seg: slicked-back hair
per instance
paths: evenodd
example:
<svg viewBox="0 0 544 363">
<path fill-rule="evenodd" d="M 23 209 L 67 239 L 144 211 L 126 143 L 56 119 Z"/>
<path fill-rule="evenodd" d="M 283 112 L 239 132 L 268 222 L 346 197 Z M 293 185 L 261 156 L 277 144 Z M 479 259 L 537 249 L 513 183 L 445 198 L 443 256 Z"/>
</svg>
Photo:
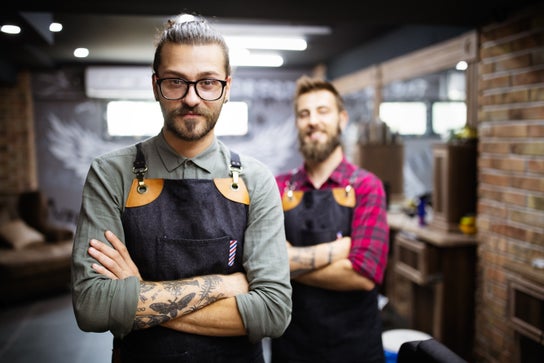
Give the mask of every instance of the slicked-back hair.
<svg viewBox="0 0 544 363">
<path fill-rule="evenodd" d="M 338 109 L 340 112 L 345 110 L 343 98 L 342 97 L 332 83 L 321 78 L 311 77 L 305 75 L 296 80 L 296 87 L 294 100 L 295 116 L 297 113 L 297 105 L 299 97 L 304 94 L 308 93 L 322 90 L 326 90 L 332 93 L 335 97 Z"/>
<path fill-rule="evenodd" d="M 225 62 L 224 68 L 227 76 L 230 76 L 231 70 L 228 47 L 222 35 L 210 25 L 205 18 L 187 14 L 182 14 L 167 21 L 163 29 L 159 31 L 155 42 L 156 48 L 153 63 L 153 71 L 157 74 L 161 61 L 161 51 L 165 43 L 172 43 L 186 45 L 206 45 L 215 44 L 221 47 L 224 56 Z"/>
</svg>

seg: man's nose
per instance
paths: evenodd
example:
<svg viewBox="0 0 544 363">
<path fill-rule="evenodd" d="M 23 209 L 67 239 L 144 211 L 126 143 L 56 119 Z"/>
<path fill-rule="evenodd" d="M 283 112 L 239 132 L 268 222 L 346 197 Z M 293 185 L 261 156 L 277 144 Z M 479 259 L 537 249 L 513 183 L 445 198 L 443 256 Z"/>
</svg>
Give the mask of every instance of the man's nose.
<svg viewBox="0 0 544 363">
<path fill-rule="evenodd" d="M 194 84 L 190 84 L 189 86 L 188 84 L 188 89 L 186 94 L 184 98 L 182 100 L 183 102 L 189 105 L 194 105 L 200 102 L 200 100 L 201 100 L 196 91 L 196 85 Z"/>
</svg>

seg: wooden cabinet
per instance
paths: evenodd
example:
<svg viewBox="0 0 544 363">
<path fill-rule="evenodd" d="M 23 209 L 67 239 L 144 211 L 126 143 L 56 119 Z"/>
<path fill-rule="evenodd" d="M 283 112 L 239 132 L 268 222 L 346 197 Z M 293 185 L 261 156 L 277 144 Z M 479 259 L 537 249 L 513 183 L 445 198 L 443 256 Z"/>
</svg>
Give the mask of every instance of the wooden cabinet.
<svg viewBox="0 0 544 363">
<path fill-rule="evenodd" d="M 472 358 L 472 353 L 474 334 L 474 306 L 476 262 L 476 241 L 474 237 L 458 233 L 446 232 L 418 225 L 417 220 L 398 213 L 389 213 L 388 220 L 393 237 L 393 256 L 389 263 L 389 271 L 387 291 L 393 292 L 389 298 L 394 308 L 401 307 L 398 311 L 410 323 L 410 328 L 428 333 L 469 362 Z M 397 284 L 407 284 L 409 292 L 403 297 L 397 293 L 407 289 Z M 392 271 L 399 277 L 390 276 Z"/>
<path fill-rule="evenodd" d="M 473 214 L 476 212 L 477 170 L 476 166 L 477 160 L 477 146 L 475 142 L 466 142 L 457 144 L 453 143 L 433 145 L 433 192 L 432 196 L 433 212 L 432 227 L 449 232 L 459 231 L 458 227 L 461 217 L 467 214 Z"/>
<path fill-rule="evenodd" d="M 365 144 L 359 146 L 358 164 L 363 168 L 375 174 L 389 187 L 389 192 L 394 196 L 402 196 L 404 189 L 403 169 L 404 157 L 404 146 L 401 144 Z"/>
</svg>

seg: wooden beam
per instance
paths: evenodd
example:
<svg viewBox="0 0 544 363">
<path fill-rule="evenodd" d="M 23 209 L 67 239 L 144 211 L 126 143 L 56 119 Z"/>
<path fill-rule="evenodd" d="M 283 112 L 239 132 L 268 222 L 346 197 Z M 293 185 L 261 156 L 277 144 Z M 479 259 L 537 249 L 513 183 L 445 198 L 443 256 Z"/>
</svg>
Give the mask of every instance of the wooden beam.
<svg viewBox="0 0 544 363">
<path fill-rule="evenodd" d="M 448 69 L 454 68 L 457 63 L 463 60 L 469 63 L 477 59 L 477 34 L 475 30 L 460 36 L 403 56 L 381 63 L 382 77 L 383 85 L 396 81 L 404 80 Z"/>
<path fill-rule="evenodd" d="M 338 78 L 332 82 L 341 94 L 345 94 L 355 92 L 368 87 L 380 87 L 394 81 L 400 81 L 448 69 L 452 69 L 459 61 L 464 60 L 469 63 L 477 61 L 478 53 L 478 44 L 477 31 L 473 30 L 460 36 L 393 59 L 376 65 L 371 66 Z"/>
<path fill-rule="evenodd" d="M 341 94 L 347 94 L 361 90 L 367 87 L 376 87 L 379 83 L 378 66 L 370 66 L 370 67 L 360 70 L 332 81 L 332 82 L 339 92 Z"/>
</svg>

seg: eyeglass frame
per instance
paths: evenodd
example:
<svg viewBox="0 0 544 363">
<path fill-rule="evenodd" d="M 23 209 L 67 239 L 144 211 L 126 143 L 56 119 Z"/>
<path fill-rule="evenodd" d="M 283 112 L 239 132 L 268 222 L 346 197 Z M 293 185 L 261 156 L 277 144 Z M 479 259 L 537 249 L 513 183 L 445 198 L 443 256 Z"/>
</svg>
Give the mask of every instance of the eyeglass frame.
<svg viewBox="0 0 544 363">
<path fill-rule="evenodd" d="M 185 79 L 177 77 L 158 78 L 158 76 L 155 76 L 156 78 L 155 82 L 159 90 L 160 96 L 167 100 L 178 100 L 182 99 L 186 96 L 189 91 L 191 84 L 193 87 L 197 96 L 204 101 L 216 101 L 220 99 L 224 94 L 224 90 L 227 84 L 227 80 L 222 80 L 214 78 L 204 78 L 194 81 L 189 81 Z M 166 80 L 177 80 L 181 81 L 186 84 L 187 87 L 185 93 L 181 97 L 177 98 L 168 98 L 164 95 L 162 90 L 161 83 Z M 206 99 L 201 96 L 198 91 L 196 85 L 202 81 L 218 81 L 222 86 L 220 95 L 214 99 Z"/>
</svg>

